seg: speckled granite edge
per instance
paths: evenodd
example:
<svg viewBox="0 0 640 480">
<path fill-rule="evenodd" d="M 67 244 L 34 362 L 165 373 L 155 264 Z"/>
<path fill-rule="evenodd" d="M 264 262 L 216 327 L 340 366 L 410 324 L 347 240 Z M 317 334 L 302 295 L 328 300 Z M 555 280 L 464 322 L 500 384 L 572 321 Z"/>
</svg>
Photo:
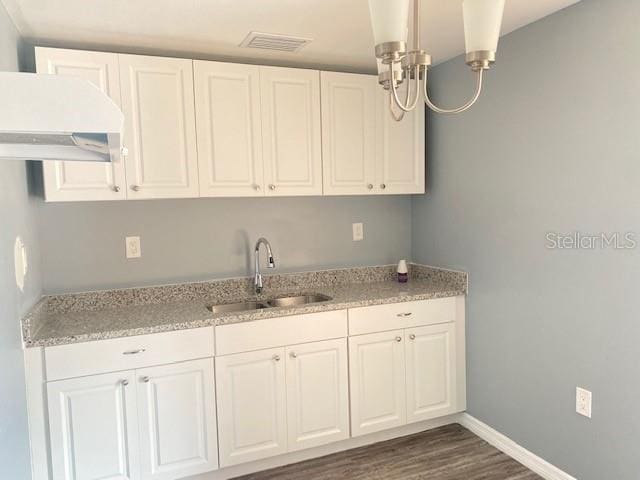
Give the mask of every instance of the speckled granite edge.
<svg viewBox="0 0 640 480">
<path fill-rule="evenodd" d="M 272 295 L 279 293 L 310 291 L 309 289 L 328 289 L 336 301 L 290 308 L 269 309 L 214 316 L 204 308 L 205 302 L 222 302 L 251 297 L 252 279 L 244 278 L 159 287 L 148 287 L 43 297 L 23 319 L 22 330 L 25 347 L 44 347 L 88 341 L 258 320 L 274 317 L 360 307 L 365 306 L 454 296 L 467 293 L 467 273 L 420 265 L 410 264 L 411 280 L 408 285 L 395 283 L 395 266 L 371 267 L 265 276 L 265 290 Z M 58 328 L 81 324 L 77 331 L 63 333 Z"/>
</svg>

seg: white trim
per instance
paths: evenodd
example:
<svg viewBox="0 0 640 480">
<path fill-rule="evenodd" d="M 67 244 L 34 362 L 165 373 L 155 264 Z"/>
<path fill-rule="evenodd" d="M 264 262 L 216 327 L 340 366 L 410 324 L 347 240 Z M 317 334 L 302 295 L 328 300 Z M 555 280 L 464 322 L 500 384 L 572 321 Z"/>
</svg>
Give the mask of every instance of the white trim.
<svg viewBox="0 0 640 480">
<path fill-rule="evenodd" d="M 467 413 L 460 414 L 460 424 L 493 446 L 536 473 L 546 480 L 577 480 L 576 478 L 561 470 L 518 444 L 509 438 Z"/>
</svg>

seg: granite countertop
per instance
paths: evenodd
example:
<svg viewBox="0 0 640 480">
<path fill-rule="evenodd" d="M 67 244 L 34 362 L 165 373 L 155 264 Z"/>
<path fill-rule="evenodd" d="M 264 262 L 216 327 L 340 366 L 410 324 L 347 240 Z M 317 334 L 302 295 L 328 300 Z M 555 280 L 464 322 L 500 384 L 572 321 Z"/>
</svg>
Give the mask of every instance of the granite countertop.
<svg viewBox="0 0 640 480">
<path fill-rule="evenodd" d="M 467 294 L 467 277 L 466 273 L 412 265 L 409 283 L 401 284 L 393 280 L 393 267 L 370 267 L 265 277 L 265 292 L 259 299 L 311 293 L 321 293 L 332 298 L 328 301 L 307 305 L 215 314 L 206 309 L 207 305 L 257 299 L 255 295 L 250 295 L 250 280 L 245 278 L 202 283 L 97 292 L 44 297 L 23 320 L 24 347 L 44 347 L 97 340 L 251 321 L 275 317 L 336 310 L 382 304 L 456 296 Z"/>
</svg>

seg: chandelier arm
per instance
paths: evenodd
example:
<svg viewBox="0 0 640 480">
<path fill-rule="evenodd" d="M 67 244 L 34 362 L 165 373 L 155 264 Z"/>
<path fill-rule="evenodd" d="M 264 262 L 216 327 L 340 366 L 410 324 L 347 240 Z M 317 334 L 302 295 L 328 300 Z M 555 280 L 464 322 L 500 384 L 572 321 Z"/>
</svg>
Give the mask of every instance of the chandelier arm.
<svg viewBox="0 0 640 480">
<path fill-rule="evenodd" d="M 473 97 L 465 104 L 459 108 L 451 109 L 442 109 L 433 104 L 429 98 L 427 84 L 427 72 L 425 72 L 424 93 L 425 102 L 430 109 L 437 113 L 446 114 L 455 114 L 463 112 L 470 108 L 478 99 L 481 93 L 483 85 L 483 69 L 479 69 L 477 72 L 477 78 L 476 91 Z"/>
<path fill-rule="evenodd" d="M 406 111 L 402 111 L 398 114 L 396 114 L 393 107 L 394 107 L 394 100 L 391 91 L 389 93 L 389 109 L 392 117 L 394 121 L 399 122 L 404 118 L 405 112 Z"/>
<path fill-rule="evenodd" d="M 404 104 L 400 100 L 397 91 L 397 86 L 395 80 L 393 76 L 393 65 L 391 62 L 390 66 L 391 78 L 391 83 L 390 88 L 393 100 L 395 101 L 396 106 L 404 112 L 408 112 L 414 109 L 417 103 L 420 94 L 418 86 L 420 86 L 416 80 L 416 86 L 415 99 L 412 101 L 410 101 L 411 88 L 411 79 L 409 74 L 408 78 L 408 82 L 406 94 Z"/>
</svg>

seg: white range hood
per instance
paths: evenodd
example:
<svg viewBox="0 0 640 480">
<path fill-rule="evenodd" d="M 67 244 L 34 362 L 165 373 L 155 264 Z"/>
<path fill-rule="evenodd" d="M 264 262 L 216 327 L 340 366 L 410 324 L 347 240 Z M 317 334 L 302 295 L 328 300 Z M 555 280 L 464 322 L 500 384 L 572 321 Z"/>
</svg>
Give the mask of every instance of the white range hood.
<svg viewBox="0 0 640 480">
<path fill-rule="evenodd" d="M 124 117 L 118 106 L 114 102 L 91 83 L 80 78 L 26 73 L 0 72 L 0 159 L 87 161 L 110 162 L 120 159 L 121 138 Z"/>
</svg>

